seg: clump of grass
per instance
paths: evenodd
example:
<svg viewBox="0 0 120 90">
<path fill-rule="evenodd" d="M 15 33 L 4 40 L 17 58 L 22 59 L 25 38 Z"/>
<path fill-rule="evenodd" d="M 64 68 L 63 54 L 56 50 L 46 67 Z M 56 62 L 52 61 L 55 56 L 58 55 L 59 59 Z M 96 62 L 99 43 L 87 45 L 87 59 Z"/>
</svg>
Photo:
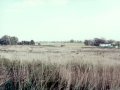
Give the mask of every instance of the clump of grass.
<svg viewBox="0 0 120 90">
<path fill-rule="evenodd" d="M 84 63 L 72 62 L 65 65 L 55 64 L 50 63 L 46 64 L 40 61 L 36 61 L 28 62 L 25 63 L 18 60 L 14 61 L 6 59 L 1 59 L 0 62 L 0 68 L 4 68 L 7 73 L 6 75 L 9 76 L 9 81 L 10 79 L 13 84 L 12 84 L 16 90 L 116 90 L 114 89 L 119 90 L 120 86 L 120 67 L 119 65 L 113 66 L 95 65 L 88 63 Z"/>
</svg>

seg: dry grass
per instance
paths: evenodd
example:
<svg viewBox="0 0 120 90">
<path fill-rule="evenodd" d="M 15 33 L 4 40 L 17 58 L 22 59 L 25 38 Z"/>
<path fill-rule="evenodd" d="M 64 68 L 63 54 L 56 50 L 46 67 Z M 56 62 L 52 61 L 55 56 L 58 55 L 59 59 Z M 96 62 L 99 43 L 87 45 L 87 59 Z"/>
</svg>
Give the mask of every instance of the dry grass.
<svg viewBox="0 0 120 90">
<path fill-rule="evenodd" d="M 78 47 L 71 47 L 73 48 L 67 47 L 39 47 L 27 47 L 29 50 L 25 50 L 25 52 L 21 51 L 25 49 L 23 49 L 19 50 L 17 45 L 16 47 L 18 51 L 16 52 L 5 51 L 1 51 L 2 55 L 0 59 L 0 76 L 5 76 L 1 78 L 0 77 L 0 81 L 3 82 L 10 80 L 14 83 L 14 88 L 21 88 L 21 90 L 119 90 L 120 88 L 120 71 L 119 50 L 115 49 L 95 49 L 97 48 L 91 49 L 85 49 Z M 9 55 L 8 59 L 4 59 L 5 55 Z M 11 58 L 11 55 L 16 55 L 16 58 Z M 14 50 L 13 46 L 12 48 L 6 49 L 9 50 Z M 32 48 L 33 51 L 28 52 Z M 27 58 L 26 54 L 27 55 L 29 56 Z M 19 58 L 22 57 L 22 59 Z M 30 58 L 33 57 L 32 59 Z"/>
</svg>

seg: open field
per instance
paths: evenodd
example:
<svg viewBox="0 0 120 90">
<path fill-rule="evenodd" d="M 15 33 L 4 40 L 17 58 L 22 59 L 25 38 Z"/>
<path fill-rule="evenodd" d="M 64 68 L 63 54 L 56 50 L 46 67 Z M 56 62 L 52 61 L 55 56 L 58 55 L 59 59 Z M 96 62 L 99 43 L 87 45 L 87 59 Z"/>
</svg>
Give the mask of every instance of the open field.
<svg viewBox="0 0 120 90">
<path fill-rule="evenodd" d="M 60 44 L 52 45 L 32 46 L 0 46 L 0 83 L 3 87 L 4 86 L 4 82 L 11 80 L 14 84 L 14 88 L 22 88 L 22 90 L 120 90 L 120 49 L 116 49 L 94 48 L 95 47 L 87 48 L 80 44 L 75 43 L 77 44 L 71 43 L 73 44 L 66 44 L 62 48 Z"/>
</svg>

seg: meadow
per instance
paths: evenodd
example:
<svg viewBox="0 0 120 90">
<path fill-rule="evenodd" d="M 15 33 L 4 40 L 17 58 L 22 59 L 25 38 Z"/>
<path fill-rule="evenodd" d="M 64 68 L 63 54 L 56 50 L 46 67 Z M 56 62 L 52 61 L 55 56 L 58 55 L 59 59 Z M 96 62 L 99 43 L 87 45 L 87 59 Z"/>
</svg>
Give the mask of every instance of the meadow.
<svg viewBox="0 0 120 90">
<path fill-rule="evenodd" d="M 67 43 L 61 47 L 61 43 L 57 44 L 48 45 L 34 46 L 28 46 L 20 45 L 22 46 L 17 45 L 11 46 L 10 45 L 6 46 L 0 46 L 0 90 L 120 90 L 120 49 L 110 48 L 108 48 L 86 47 L 80 44 L 76 43 Z"/>
</svg>

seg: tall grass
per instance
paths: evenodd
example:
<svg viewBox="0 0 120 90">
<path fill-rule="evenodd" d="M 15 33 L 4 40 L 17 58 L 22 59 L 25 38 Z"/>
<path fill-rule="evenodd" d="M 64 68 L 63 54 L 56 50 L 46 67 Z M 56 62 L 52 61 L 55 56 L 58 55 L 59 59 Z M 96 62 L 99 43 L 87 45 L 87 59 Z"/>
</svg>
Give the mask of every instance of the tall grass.
<svg viewBox="0 0 120 90">
<path fill-rule="evenodd" d="M 119 65 L 109 66 L 101 65 L 96 65 L 88 63 L 74 62 L 69 62 L 69 63 L 64 65 L 53 63 L 47 63 L 47 64 L 40 61 L 35 60 L 30 62 L 22 62 L 18 60 L 12 61 L 14 60 L 10 60 L 3 58 L 1 58 L 0 61 L 0 70 L 1 74 L 0 75 L 4 75 L 5 78 L 4 78 L 3 82 L 7 82 L 9 79 L 12 83 L 12 88 L 16 88 L 16 90 L 120 90 L 120 67 Z M 4 88 L 4 90 L 7 90 L 6 88 L 7 83 Z M 11 89 L 12 90 L 14 90 L 15 89 Z M 2 83 L 2 80 L 1 81 Z"/>
</svg>

